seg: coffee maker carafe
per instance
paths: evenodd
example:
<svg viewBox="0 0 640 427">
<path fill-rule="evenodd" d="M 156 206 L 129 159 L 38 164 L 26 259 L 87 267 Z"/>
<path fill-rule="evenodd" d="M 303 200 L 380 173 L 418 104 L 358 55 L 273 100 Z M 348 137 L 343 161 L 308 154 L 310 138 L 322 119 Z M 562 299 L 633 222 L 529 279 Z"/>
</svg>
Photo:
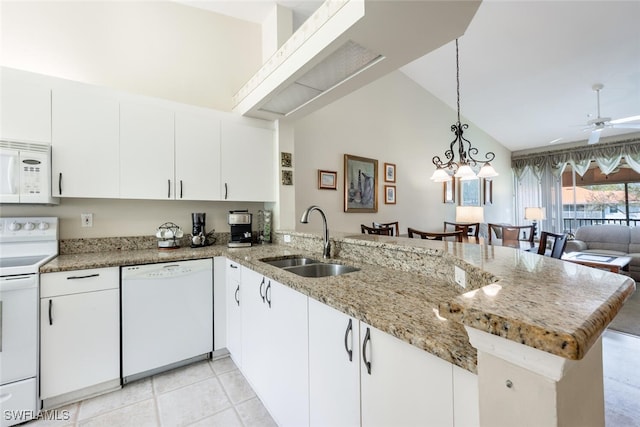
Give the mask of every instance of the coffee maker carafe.
<svg viewBox="0 0 640 427">
<path fill-rule="evenodd" d="M 205 223 L 206 213 L 192 213 L 192 224 L 193 222 L 192 230 L 191 247 L 201 247 L 206 246 L 207 239 L 205 227 Z"/>
<path fill-rule="evenodd" d="M 227 247 L 247 247 L 252 245 L 252 214 L 245 210 L 235 210 L 233 211 L 229 211 L 228 218 L 228 223 L 230 226 L 230 239 Z"/>
</svg>

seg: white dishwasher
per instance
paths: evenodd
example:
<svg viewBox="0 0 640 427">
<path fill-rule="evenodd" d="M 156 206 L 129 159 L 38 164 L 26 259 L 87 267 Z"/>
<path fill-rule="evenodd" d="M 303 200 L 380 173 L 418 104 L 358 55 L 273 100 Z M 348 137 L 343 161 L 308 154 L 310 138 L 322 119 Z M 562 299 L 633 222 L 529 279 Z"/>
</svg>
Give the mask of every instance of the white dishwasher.
<svg viewBox="0 0 640 427">
<path fill-rule="evenodd" d="M 122 267 L 122 376 L 125 383 L 166 370 L 210 357 L 213 347 L 213 259 L 206 259 Z"/>
</svg>

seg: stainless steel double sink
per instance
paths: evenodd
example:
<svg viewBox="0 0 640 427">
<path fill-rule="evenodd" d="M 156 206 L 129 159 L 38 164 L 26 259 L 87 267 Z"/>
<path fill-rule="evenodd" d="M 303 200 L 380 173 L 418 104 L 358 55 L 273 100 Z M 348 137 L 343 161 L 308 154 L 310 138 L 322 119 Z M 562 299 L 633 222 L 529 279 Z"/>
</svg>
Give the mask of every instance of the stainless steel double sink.
<svg viewBox="0 0 640 427">
<path fill-rule="evenodd" d="M 359 271 L 359 268 L 341 264 L 325 263 L 318 260 L 301 256 L 294 256 L 283 258 L 266 258 L 259 260 L 274 266 L 304 277 L 309 277 L 314 278 L 335 276 L 345 274 L 350 272 Z"/>
</svg>

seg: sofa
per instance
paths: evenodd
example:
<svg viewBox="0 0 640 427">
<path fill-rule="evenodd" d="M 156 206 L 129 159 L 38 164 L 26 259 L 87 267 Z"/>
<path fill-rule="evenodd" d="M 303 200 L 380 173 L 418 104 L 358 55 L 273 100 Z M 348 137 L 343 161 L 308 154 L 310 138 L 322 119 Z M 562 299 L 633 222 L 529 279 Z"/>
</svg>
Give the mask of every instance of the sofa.
<svg viewBox="0 0 640 427">
<path fill-rule="evenodd" d="M 638 282 L 640 280 L 640 227 L 631 227 L 624 225 L 596 225 L 584 226 L 577 229 L 575 233 L 575 239 L 567 241 L 565 252 L 573 252 L 577 251 L 582 252 L 604 254 L 619 256 L 627 256 L 631 257 L 631 262 L 628 267 L 628 271 L 623 272 Z"/>
</svg>

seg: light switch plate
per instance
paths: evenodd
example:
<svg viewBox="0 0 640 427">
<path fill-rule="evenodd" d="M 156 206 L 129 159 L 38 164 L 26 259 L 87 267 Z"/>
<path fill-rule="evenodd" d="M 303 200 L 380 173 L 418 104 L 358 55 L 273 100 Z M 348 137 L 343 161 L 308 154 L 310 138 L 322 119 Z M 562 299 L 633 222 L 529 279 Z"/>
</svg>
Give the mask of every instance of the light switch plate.
<svg viewBox="0 0 640 427">
<path fill-rule="evenodd" d="M 463 288 L 466 288 L 466 272 L 461 268 L 457 266 L 454 266 L 454 278 L 455 282 Z"/>
</svg>

